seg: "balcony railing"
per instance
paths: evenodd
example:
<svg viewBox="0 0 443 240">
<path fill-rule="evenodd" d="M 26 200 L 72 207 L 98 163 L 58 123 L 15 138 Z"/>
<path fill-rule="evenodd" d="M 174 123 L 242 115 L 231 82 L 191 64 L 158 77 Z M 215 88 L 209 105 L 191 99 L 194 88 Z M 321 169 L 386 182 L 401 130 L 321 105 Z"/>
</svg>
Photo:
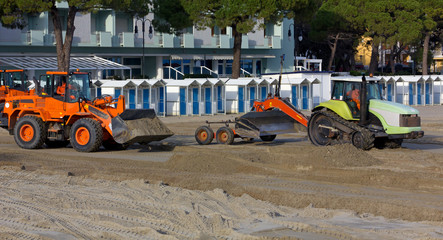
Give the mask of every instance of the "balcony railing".
<svg viewBox="0 0 443 240">
<path fill-rule="evenodd" d="M 178 70 L 174 68 L 169 66 L 165 66 L 164 68 L 163 66 L 163 77 L 166 79 L 171 79 L 180 80 L 184 79 L 184 74 Z"/>
</svg>

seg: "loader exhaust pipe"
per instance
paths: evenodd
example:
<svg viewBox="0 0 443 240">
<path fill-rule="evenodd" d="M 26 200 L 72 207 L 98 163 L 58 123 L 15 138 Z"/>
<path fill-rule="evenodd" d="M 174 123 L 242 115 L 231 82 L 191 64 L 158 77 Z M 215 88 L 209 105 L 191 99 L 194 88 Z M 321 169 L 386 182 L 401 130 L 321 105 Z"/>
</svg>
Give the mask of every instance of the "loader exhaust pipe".
<svg viewBox="0 0 443 240">
<path fill-rule="evenodd" d="M 363 75 L 362 78 L 361 88 L 360 95 L 360 101 L 361 105 L 360 114 L 360 119 L 359 124 L 363 126 L 367 125 L 368 119 L 368 109 L 367 92 L 367 88 L 365 75 Z"/>
</svg>

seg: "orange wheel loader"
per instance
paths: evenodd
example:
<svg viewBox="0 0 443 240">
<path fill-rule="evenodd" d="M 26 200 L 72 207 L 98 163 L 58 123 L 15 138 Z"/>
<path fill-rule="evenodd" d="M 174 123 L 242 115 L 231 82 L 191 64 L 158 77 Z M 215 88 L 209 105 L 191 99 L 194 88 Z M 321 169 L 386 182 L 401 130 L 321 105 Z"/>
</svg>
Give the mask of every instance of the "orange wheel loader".
<svg viewBox="0 0 443 240">
<path fill-rule="evenodd" d="M 32 95 L 36 92 L 34 89 L 29 90 L 30 83 L 26 79 L 24 72 L 24 70 L 18 69 L 9 69 L 7 70 L 0 70 L 0 126 L 6 127 L 8 123 L 7 117 L 3 115 L 3 111 L 5 103 L 6 96 Z"/>
<path fill-rule="evenodd" d="M 6 96 L 5 100 L 4 113 L 7 117 L 8 123 L 6 127 L 13 136 L 17 144 L 23 148 L 30 149 L 41 148 L 45 143 L 47 147 L 65 147 L 70 143 L 75 150 L 82 152 L 91 152 L 96 151 L 102 146 L 110 150 L 123 149 L 135 142 L 146 143 L 153 141 L 159 141 L 174 134 L 156 117 L 154 110 L 150 109 L 125 109 L 125 98 L 121 95 L 116 99 L 106 95 L 90 100 L 90 77 L 88 73 L 82 72 L 59 72 L 49 71 L 45 76 L 41 76 L 35 87 L 35 95 Z"/>
</svg>

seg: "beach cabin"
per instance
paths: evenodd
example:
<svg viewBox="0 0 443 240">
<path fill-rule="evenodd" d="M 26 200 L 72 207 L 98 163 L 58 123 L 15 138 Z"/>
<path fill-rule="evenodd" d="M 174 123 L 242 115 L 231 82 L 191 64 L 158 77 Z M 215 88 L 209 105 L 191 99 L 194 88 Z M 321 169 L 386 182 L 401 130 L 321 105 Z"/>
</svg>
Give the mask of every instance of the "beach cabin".
<svg viewBox="0 0 443 240">
<path fill-rule="evenodd" d="M 108 94 L 109 95 L 114 96 L 112 97 L 117 98 L 121 95 L 125 95 L 126 104 L 126 108 L 131 109 L 135 109 L 136 105 L 136 84 L 129 80 L 114 80 L 112 81 L 108 81 L 104 83 L 101 85 L 101 89 L 102 95 Z"/>
<path fill-rule="evenodd" d="M 167 89 L 166 95 L 167 101 L 167 115 L 171 115 L 175 116 L 182 115 L 182 116 L 189 115 L 201 115 L 200 106 L 201 98 L 200 100 L 201 85 L 198 81 L 194 80 L 187 79 L 183 80 L 165 80 Z"/>
<path fill-rule="evenodd" d="M 164 98 L 166 89 L 165 88 L 166 83 L 162 80 L 158 80 L 154 79 L 148 80 L 135 79 L 131 80 L 136 86 L 136 109 L 154 109 L 157 115 L 165 116 L 164 105 Z"/>
<path fill-rule="evenodd" d="M 442 88 L 442 78 L 439 76 L 430 76 L 433 78 L 434 82 L 434 86 L 433 91 L 434 95 L 433 99 L 433 104 L 441 104 L 443 103 Z"/>
<path fill-rule="evenodd" d="M 105 80 L 99 79 L 101 80 L 92 80 L 92 85 L 90 89 L 91 91 L 91 99 L 93 99 L 97 97 L 101 97 L 102 95 L 102 88 L 101 86 L 105 83 L 110 81 L 112 80 Z"/>
<path fill-rule="evenodd" d="M 267 78 L 269 79 L 261 79 L 257 80 L 258 82 L 258 98 L 260 101 L 264 101 L 267 97 L 269 93 L 270 94 L 273 95 L 275 91 L 275 87 L 278 83 L 278 80 Z"/>
<path fill-rule="evenodd" d="M 225 81 L 226 97 L 226 113 L 244 113 L 249 112 L 254 102 L 257 98 L 257 89 L 258 83 L 254 79 L 250 78 L 241 78 L 237 79 L 229 79 Z"/>
<path fill-rule="evenodd" d="M 226 105 L 225 99 L 224 82 L 218 79 L 194 79 L 199 82 L 201 86 L 201 90 L 200 95 L 202 100 L 200 103 L 200 110 L 201 114 L 208 115 L 213 115 L 217 113 L 225 113 L 225 103 Z"/>
</svg>

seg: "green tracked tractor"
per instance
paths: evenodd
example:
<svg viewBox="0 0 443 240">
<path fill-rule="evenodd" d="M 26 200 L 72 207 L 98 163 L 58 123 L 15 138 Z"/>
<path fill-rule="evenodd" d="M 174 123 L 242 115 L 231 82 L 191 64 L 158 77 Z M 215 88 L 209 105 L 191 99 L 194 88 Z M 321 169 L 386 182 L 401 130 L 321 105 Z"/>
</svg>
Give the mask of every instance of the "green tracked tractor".
<svg viewBox="0 0 443 240">
<path fill-rule="evenodd" d="M 386 101 L 382 99 L 380 84 L 374 80 L 367 81 L 363 75 L 362 81 L 352 81 L 346 80 L 334 81 L 332 92 L 332 99 L 326 102 L 321 103 L 312 110 L 312 114 L 308 124 L 308 135 L 311 141 L 314 145 L 321 146 L 342 143 L 351 143 L 355 146 L 361 149 L 368 150 L 375 146 L 378 148 L 395 148 L 400 147 L 404 139 L 413 139 L 423 137 L 424 133 L 421 129 L 419 111 L 411 107 L 402 104 Z"/>
</svg>

